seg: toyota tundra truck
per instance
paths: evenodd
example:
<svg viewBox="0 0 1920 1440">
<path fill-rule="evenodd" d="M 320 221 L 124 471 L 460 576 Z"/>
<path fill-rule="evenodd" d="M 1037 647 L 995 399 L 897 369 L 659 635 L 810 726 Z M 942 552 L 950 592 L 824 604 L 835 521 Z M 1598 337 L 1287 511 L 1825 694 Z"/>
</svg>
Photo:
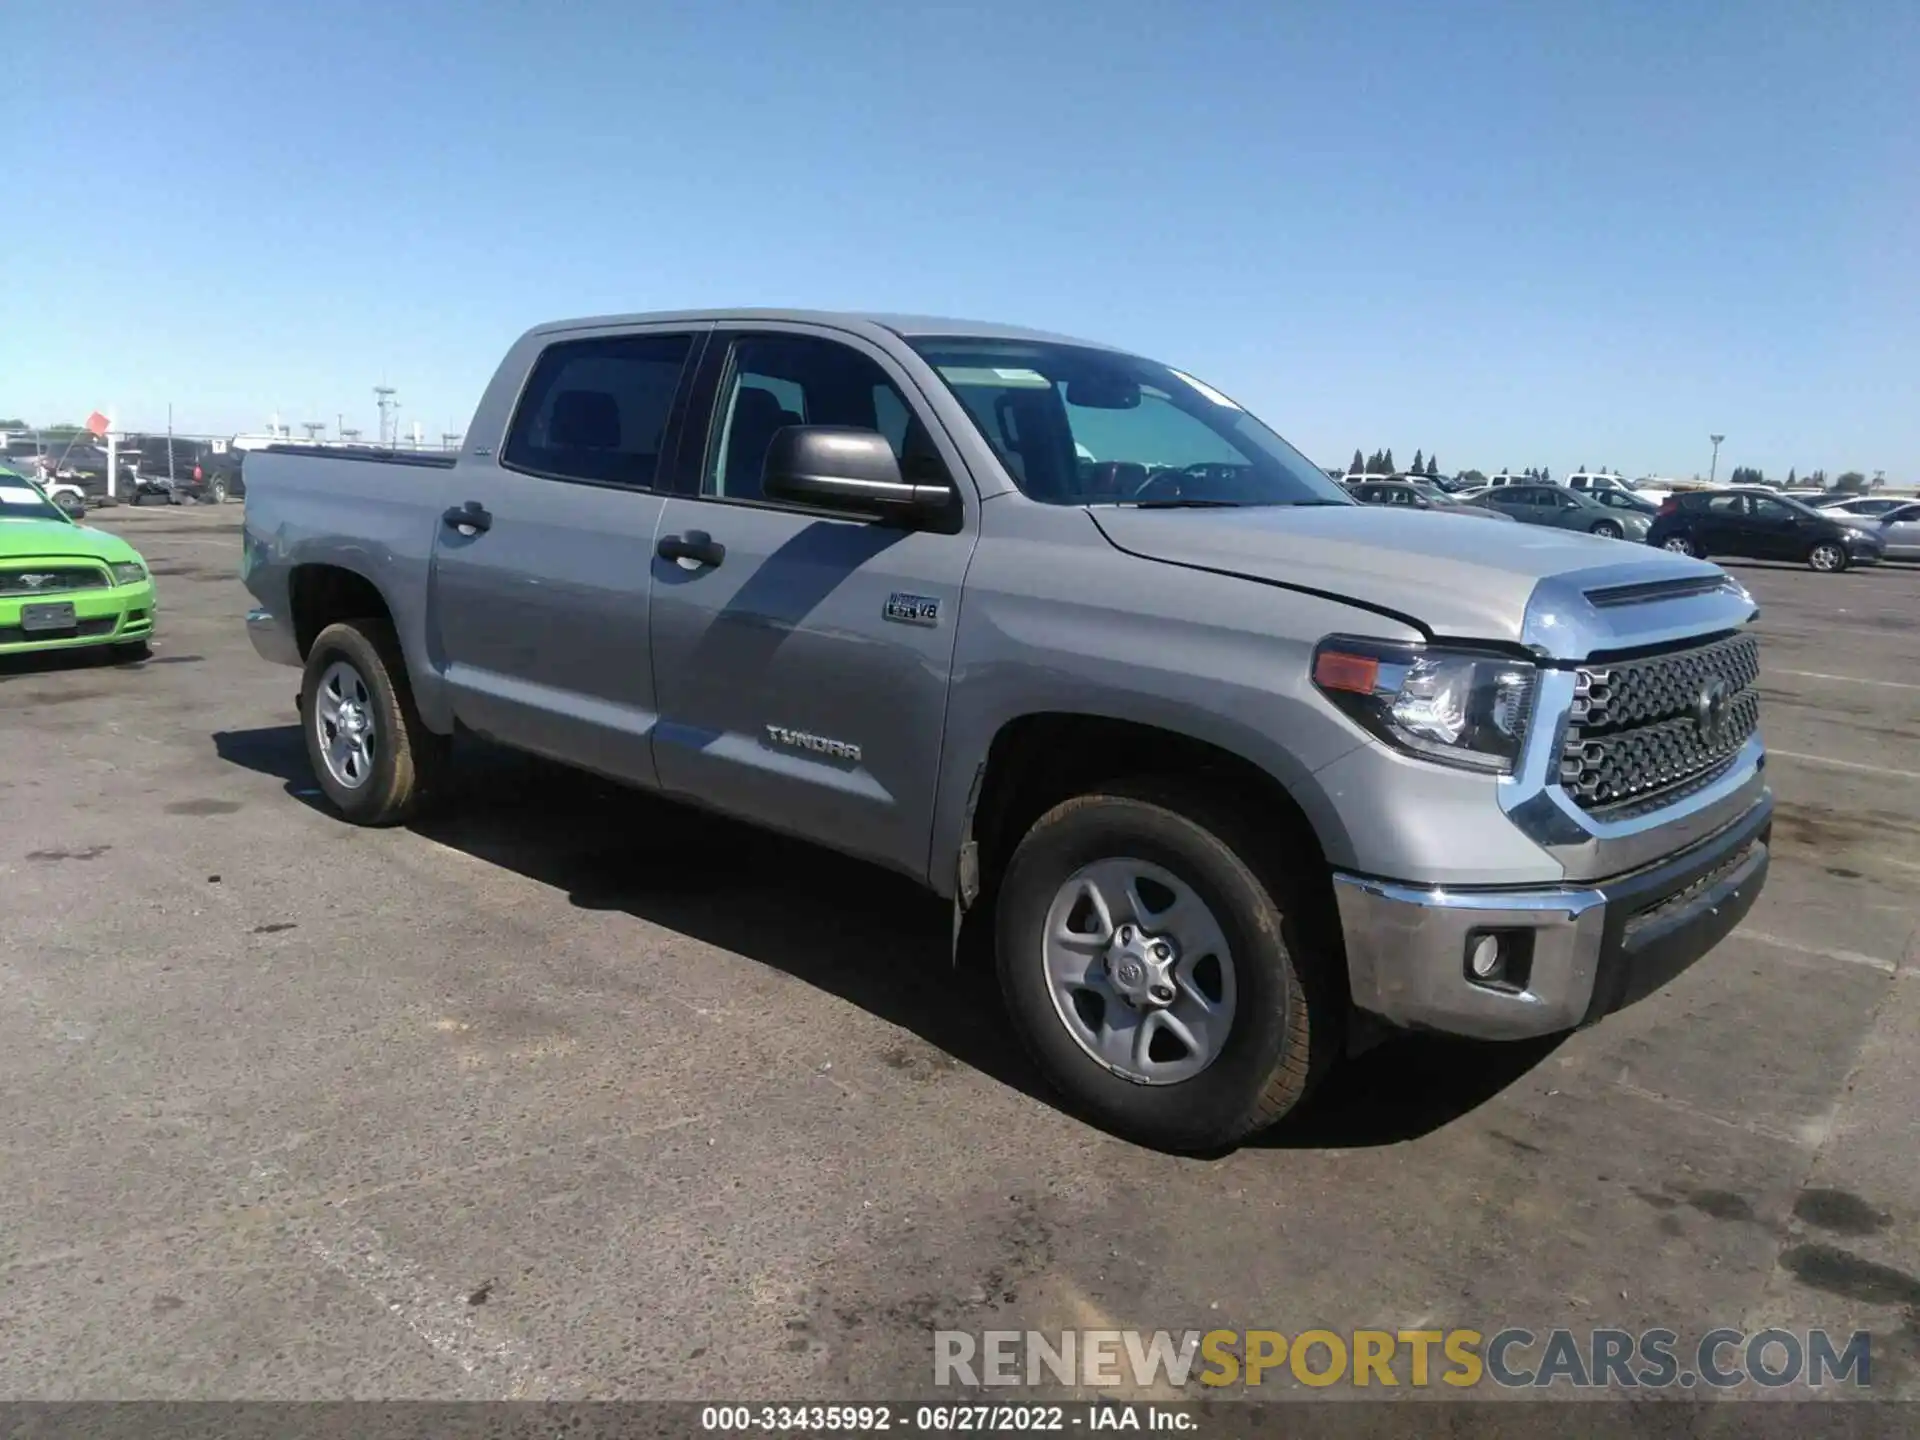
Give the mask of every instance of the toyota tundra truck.
<svg viewBox="0 0 1920 1440">
<path fill-rule="evenodd" d="M 727 310 L 543 324 L 511 347 L 453 455 L 272 446 L 249 458 L 243 567 L 257 651 L 303 671 L 298 710 L 317 785 L 346 822 L 389 826 L 445 793 L 457 729 L 902 871 L 953 903 L 956 954 L 993 951 L 1009 1020 L 1071 1107 L 1115 1132 L 1167 1150 L 1229 1146 L 1293 1110 L 1341 1055 L 1407 1028 L 1506 1042 L 1583 1028 L 1657 990 L 1726 937 L 1753 905 L 1768 868 L 1772 805 L 1759 730 L 1754 600 L 1709 562 L 1544 527 L 1495 527 L 1445 513 L 1366 507 L 1230 397 L 1186 372 L 1114 348 L 1000 325 L 875 315 Z M 847 964 L 919 963 L 904 956 L 847 956 Z"/>
</svg>

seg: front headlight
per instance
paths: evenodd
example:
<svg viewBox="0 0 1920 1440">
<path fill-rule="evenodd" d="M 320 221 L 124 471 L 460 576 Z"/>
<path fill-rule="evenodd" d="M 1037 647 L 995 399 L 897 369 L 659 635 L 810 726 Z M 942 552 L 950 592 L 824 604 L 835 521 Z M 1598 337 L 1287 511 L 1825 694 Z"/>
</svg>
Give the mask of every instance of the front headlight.
<svg viewBox="0 0 1920 1440">
<path fill-rule="evenodd" d="M 1312 675 L 1316 687 L 1357 723 L 1398 749 L 1438 763 L 1497 774 L 1511 774 L 1517 765 L 1533 707 L 1538 673 L 1528 661 L 1480 653 L 1440 650 L 1346 637 L 1329 637 L 1315 651 Z"/>
<path fill-rule="evenodd" d="M 147 571 L 140 562 L 121 562 L 111 565 L 114 584 L 120 586 L 139 584 L 147 578 Z"/>
</svg>

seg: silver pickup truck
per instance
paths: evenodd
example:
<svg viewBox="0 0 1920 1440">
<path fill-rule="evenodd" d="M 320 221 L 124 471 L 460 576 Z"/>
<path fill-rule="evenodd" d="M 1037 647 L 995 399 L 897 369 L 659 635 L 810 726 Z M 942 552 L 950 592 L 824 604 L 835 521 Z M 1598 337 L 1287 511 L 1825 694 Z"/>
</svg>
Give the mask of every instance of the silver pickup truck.
<svg viewBox="0 0 1920 1440">
<path fill-rule="evenodd" d="M 911 874 L 955 905 L 955 934 L 991 934 L 1009 1016 L 1046 1074 L 1082 1112 L 1118 1132 L 1170 1150 L 1227 1146 L 1294 1108 L 1335 1058 L 1399 1027 L 1509 1040 L 1583 1027 L 1656 989 L 1710 949 L 1746 915 L 1766 876 L 1772 805 L 1759 734 L 1754 600 L 1716 566 L 1613 539 L 1363 506 L 1237 403 L 1184 371 L 1095 344 L 1004 327 L 907 317 L 735 311 L 627 316 L 539 326 L 512 346 L 454 457 L 276 447 L 249 457 L 244 570 L 259 653 L 305 670 L 299 710 L 318 785 L 349 822 L 395 824 L 444 787 L 457 727 Z"/>
</svg>

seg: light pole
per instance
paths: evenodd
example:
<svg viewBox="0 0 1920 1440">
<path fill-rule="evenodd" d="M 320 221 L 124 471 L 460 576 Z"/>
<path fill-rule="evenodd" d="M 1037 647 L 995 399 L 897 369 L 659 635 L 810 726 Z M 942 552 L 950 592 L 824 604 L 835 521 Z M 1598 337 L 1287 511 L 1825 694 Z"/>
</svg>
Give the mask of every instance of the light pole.
<svg viewBox="0 0 1920 1440">
<path fill-rule="evenodd" d="M 1712 462 L 1710 468 L 1710 484 L 1713 484 L 1717 475 L 1717 458 L 1718 450 L 1725 436 L 1721 434 L 1714 434 L 1709 437 L 1713 445 Z"/>
</svg>

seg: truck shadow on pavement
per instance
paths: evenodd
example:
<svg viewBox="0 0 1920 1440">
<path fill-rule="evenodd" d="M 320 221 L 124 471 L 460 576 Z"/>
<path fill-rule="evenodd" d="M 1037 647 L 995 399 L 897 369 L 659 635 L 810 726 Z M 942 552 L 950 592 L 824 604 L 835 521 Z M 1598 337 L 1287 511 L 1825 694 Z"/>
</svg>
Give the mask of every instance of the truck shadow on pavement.
<svg viewBox="0 0 1920 1440">
<path fill-rule="evenodd" d="M 446 810 L 412 824 L 415 833 L 564 892 L 581 909 L 621 912 L 767 965 L 907 1030 L 959 1062 L 1051 1106 L 1061 1103 L 1029 1061 L 1003 1015 L 990 961 L 970 936 L 958 976 L 951 965 L 951 908 L 905 877 L 800 842 L 653 797 L 578 771 L 462 736 L 456 751 L 456 796 Z M 1249 1144 L 1256 1148 L 1358 1148 L 1413 1140 L 1469 1113 L 1527 1073 L 1560 1043 L 1482 1045 L 1440 1037 L 1410 1036 L 1393 1040 L 1341 1066 L 1310 1105 Z M 222 760 L 283 781 L 290 796 L 323 811 L 297 725 L 214 734 Z"/>
</svg>

